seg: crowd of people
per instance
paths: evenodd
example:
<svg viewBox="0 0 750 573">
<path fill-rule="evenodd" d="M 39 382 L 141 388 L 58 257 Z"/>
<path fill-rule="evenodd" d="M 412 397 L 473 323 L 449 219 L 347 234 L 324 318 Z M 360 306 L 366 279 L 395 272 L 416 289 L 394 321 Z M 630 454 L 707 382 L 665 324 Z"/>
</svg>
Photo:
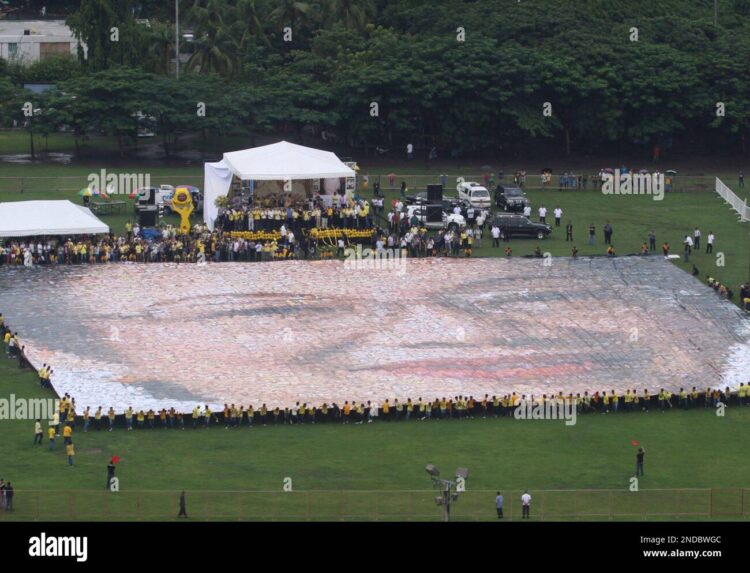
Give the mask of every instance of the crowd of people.
<svg viewBox="0 0 750 573">
<path fill-rule="evenodd" d="M 128 408 L 118 413 L 113 407 L 106 408 L 86 406 L 79 410 L 74 398 L 67 394 L 62 396 L 47 433 L 51 450 L 57 437 L 63 437 L 69 464 L 74 465 L 73 430 L 80 425 L 83 431 L 112 431 L 119 426 L 128 430 L 161 428 L 170 429 L 225 427 L 308 424 L 321 423 L 364 424 L 381 420 L 387 422 L 418 420 L 456 420 L 493 417 L 513 417 L 515 411 L 521 404 L 545 406 L 550 403 L 558 407 L 574 408 L 578 414 L 628 412 L 658 410 L 662 412 L 675 408 L 686 409 L 697 407 L 714 408 L 719 404 L 750 405 L 750 384 L 741 383 L 735 392 L 729 388 L 681 389 L 677 394 L 663 388 L 652 394 L 648 390 L 604 391 L 531 395 L 516 393 L 478 397 L 462 395 L 430 398 L 386 399 L 382 402 L 348 401 L 318 405 L 298 402 L 290 407 L 225 404 L 222 410 L 213 412 L 209 405 L 196 405 L 191 412 L 182 412 L 173 408 L 156 410 Z M 49 364 L 43 364 L 37 372 L 41 388 L 54 390 L 52 379 L 54 372 Z M 34 444 L 41 444 L 44 435 L 38 420 L 34 429 Z M 2 320 L 4 334 L 12 332 Z M 6 344 L 7 356 L 11 356 L 11 346 Z"/>
</svg>

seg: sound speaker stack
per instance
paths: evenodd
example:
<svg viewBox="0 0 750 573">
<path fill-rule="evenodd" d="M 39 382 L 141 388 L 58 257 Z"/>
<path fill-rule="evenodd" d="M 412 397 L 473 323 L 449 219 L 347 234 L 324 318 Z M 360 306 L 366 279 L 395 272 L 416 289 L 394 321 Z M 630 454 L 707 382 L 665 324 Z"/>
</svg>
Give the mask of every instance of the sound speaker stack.
<svg viewBox="0 0 750 573">
<path fill-rule="evenodd" d="M 428 184 L 427 187 L 427 193 L 428 203 L 440 203 L 443 199 L 443 186 L 439 184 Z"/>
</svg>

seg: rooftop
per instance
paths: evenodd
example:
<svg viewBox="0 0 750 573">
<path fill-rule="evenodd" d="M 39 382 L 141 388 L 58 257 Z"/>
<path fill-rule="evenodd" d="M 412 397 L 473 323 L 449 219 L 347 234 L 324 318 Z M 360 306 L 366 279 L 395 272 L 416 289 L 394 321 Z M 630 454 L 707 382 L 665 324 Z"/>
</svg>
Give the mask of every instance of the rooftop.
<svg viewBox="0 0 750 573">
<path fill-rule="evenodd" d="M 25 30 L 30 30 L 32 36 L 64 36 L 73 37 L 73 33 L 63 20 L 0 20 L 0 37 L 5 36 L 23 36 Z"/>
</svg>

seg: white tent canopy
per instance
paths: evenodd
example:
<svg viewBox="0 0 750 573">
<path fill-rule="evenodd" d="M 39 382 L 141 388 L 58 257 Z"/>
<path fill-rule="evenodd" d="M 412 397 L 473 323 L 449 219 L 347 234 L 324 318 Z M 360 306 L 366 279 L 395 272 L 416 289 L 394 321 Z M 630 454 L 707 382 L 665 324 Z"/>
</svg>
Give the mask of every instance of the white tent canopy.
<svg viewBox="0 0 750 573">
<path fill-rule="evenodd" d="M 0 204 L 0 237 L 13 237 L 94 234 L 109 233 L 109 227 L 100 220 L 87 208 L 75 204 L 67 200 L 37 200 L 33 201 L 4 202 Z"/>
<path fill-rule="evenodd" d="M 222 161 L 211 163 L 206 163 L 204 167 L 204 220 L 212 230 L 218 213 L 215 203 L 216 198 L 228 194 L 233 175 L 243 180 L 271 180 L 276 181 L 355 177 L 354 171 L 343 163 L 334 153 L 281 141 L 277 143 L 244 150 L 224 153 Z"/>
</svg>

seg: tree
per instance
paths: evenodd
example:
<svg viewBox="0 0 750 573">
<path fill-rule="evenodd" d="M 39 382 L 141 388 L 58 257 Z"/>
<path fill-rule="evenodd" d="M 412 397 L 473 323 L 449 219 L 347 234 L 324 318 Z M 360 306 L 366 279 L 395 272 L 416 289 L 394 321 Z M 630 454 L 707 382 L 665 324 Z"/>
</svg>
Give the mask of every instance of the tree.
<svg viewBox="0 0 750 573">
<path fill-rule="evenodd" d="M 79 9 L 65 20 L 79 42 L 78 51 L 78 59 L 84 66 L 93 71 L 103 70 L 115 65 L 119 65 L 137 67 L 142 59 L 143 33 L 136 22 L 127 2 L 120 0 L 82 0 Z"/>
</svg>

